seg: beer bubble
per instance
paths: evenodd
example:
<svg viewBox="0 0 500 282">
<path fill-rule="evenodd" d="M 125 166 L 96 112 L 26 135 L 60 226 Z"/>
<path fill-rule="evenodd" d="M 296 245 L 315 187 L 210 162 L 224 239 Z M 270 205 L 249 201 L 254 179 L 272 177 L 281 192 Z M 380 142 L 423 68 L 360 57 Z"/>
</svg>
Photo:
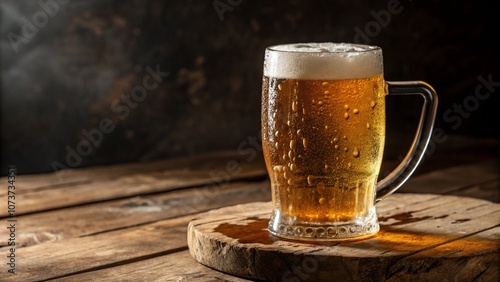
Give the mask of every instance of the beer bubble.
<svg viewBox="0 0 500 282">
<path fill-rule="evenodd" d="M 344 118 L 347 120 L 349 118 L 349 114 L 347 113 L 348 112 L 344 113 Z"/>
<path fill-rule="evenodd" d="M 323 197 L 321 197 L 318 202 L 320 203 L 318 204 L 324 204 L 326 201 L 327 200 Z"/>
<path fill-rule="evenodd" d="M 329 166 L 326 164 L 324 165 L 325 169 L 328 169 Z"/>
<path fill-rule="evenodd" d="M 300 129 L 298 129 L 296 133 L 298 134 L 296 135 L 300 137 L 302 132 L 302 130 Z"/>
<path fill-rule="evenodd" d="M 295 149 L 296 141 L 295 140 L 291 140 L 289 145 L 290 149 L 293 149 L 291 150 Z"/>
<path fill-rule="evenodd" d="M 351 168 L 352 166 L 352 164 L 350 162 L 347 164 L 348 168 Z"/>
<path fill-rule="evenodd" d="M 348 148 L 346 147 L 344 147 L 344 151 L 347 152 L 348 152 Z"/>
<path fill-rule="evenodd" d="M 323 105 L 323 101 L 318 101 L 318 105 L 321 106 Z"/>
<path fill-rule="evenodd" d="M 287 122 L 288 127 L 289 126 L 291 125 L 291 121 L 289 119 Z"/>
<path fill-rule="evenodd" d="M 366 125 L 367 129 L 370 129 L 371 127 L 370 123 L 367 122 Z"/>
<path fill-rule="evenodd" d="M 327 91 L 324 91 L 325 96 L 326 95 L 329 95 L 330 93 L 330 92 L 326 90 Z"/>
<path fill-rule="evenodd" d="M 286 160 L 286 156 L 287 158 L 286 154 L 283 154 L 282 159 L 285 160 Z"/>
<path fill-rule="evenodd" d="M 278 88 L 281 92 L 282 88 L 281 84 L 278 84 Z"/>
<path fill-rule="evenodd" d="M 338 149 L 339 147 L 339 145 L 335 145 L 335 149 Z"/>
<path fill-rule="evenodd" d="M 279 143 L 277 141 L 275 144 L 276 149 L 280 148 L 279 147 Z"/>
<path fill-rule="evenodd" d="M 359 149 L 358 147 L 354 147 L 353 151 L 352 153 L 355 158 L 359 157 L 360 154 Z"/>
<path fill-rule="evenodd" d="M 347 104 L 344 105 L 345 110 L 349 110 L 349 105 Z"/>
<path fill-rule="evenodd" d="M 294 101 L 293 103 L 292 101 L 292 108 L 293 112 L 297 112 L 298 110 L 298 102 Z"/>
<path fill-rule="evenodd" d="M 292 178 L 288 179 L 287 183 L 288 185 L 292 185 L 292 179 L 290 179 Z"/>
<path fill-rule="evenodd" d="M 307 180 L 307 182 L 309 186 L 313 186 L 314 182 L 313 176 L 312 175 L 308 175 Z"/>
<path fill-rule="evenodd" d="M 373 108 L 374 108 L 376 104 L 374 100 L 371 100 L 370 103 L 370 107 Z"/>
<path fill-rule="evenodd" d="M 336 136 L 333 140 L 334 142 L 338 142 L 339 138 L 337 137 Z"/>
<path fill-rule="evenodd" d="M 276 120 L 277 113 L 276 112 L 272 114 L 274 115 L 272 115 L 274 120 L 275 118 Z"/>
<path fill-rule="evenodd" d="M 344 140 L 347 140 L 347 136 L 345 134 L 343 137 Z"/>
<path fill-rule="evenodd" d="M 302 112 L 305 116 L 306 112 L 305 108 L 304 107 L 302 110 Z"/>
<path fill-rule="evenodd" d="M 276 131 L 275 133 L 275 137 L 278 137 L 279 135 L 279 131 Z"/>
<path fill-rule="evenodd" d="M 323 87 L 328 86 L 328 82 L 322 82 L 322 86 L 325 86 Z"/>
<path fill-rule="evenodd" d="M 324 126 L 326 130 L 327 129 L 330 127 L 327 125 Z"/>
<path fill-rule="evenodd" d="M 353 109 L 353 113 L 356 114 L 360 113 L 359 112 L 359 110 L 357 109 Z"/>
<path fill-rule="evenodd" d="M 308 140 L 305 138 L 303 138 L 302 142 L 303 140 L 302 144 L 303 142 L 303 147 L 306 148 L 308 147 Z"/>
<path fill-rule="evenodd" d="M 314 105 L 316 103 L 314 99 L 312 99 L 312 104 Z"/>
</svg>

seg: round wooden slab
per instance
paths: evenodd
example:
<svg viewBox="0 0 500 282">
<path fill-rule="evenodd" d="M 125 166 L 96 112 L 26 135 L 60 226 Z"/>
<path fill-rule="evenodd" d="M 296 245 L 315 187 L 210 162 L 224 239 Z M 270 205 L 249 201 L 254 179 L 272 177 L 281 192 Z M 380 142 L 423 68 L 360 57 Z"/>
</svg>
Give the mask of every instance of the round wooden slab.
<svg viewBox="0 0 500 282">
<path fill-rule="evenodd" d="M 191 255 L 202 264 L 227 273 L 253 279 L 276 281 L 448 281 L 500 281 L 499 267 L 500 263 L 500 205 L 482 200 L 453 196 L 414 194 L 393 194 L 376 205 L 382 230 L 376 236 L 363 240 L 338 243 L 306 243 L 284 240 L 271 235 L 267 230 L 268 221 L 272 207 L 270 202 L 253 203 L 223 208 L 202 214 L 190 223 L 188 229 L 188 244 Z"/>
</svg>

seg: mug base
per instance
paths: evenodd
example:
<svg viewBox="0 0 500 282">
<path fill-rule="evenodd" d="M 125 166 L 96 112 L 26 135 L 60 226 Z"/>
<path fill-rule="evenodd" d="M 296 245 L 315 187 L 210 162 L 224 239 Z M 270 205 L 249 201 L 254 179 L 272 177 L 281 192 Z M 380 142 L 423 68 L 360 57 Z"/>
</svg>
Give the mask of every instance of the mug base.
<svg viewBox="0 0 500 282">
<path fill-rule="evenodd" d="M 374 208 L 366 217 L 361 218 L 357 218 L 351 221 L 345 222 L 326 222 L 322 223 L 302 222 L 296 222 L 291 218 L 284 216 L 277 210 L 273 211 L 269 223 L 268 229 L 271 234 L 278 237 L 288 239 L 302 241 L 330 242 L 331 241 L 350 241 L 354 240 L 365 239 L 374 235 L 380 230 L 376 213 Z"/>
</svg>

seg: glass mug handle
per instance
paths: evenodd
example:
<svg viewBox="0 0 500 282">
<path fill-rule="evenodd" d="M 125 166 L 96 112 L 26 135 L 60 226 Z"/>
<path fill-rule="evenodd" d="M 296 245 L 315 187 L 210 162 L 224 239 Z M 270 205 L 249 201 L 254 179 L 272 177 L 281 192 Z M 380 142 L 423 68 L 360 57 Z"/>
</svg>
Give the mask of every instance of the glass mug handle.
<svg viewBox="0 0 500 282">
<path fill-rule="evenodd" d="M 412 81 L 392 82 L 386 81 L 388 88 L 388 95 L 420 95 L 424 98 L 424 102 L 420 119 L 417 131 L 410 149 L 405 157 L 399 165 L 387 176 L 376 184 L 377 188 L 377 192 L 375 202 L 376 203 L 397 190 L 411 175 L 415 170 L 422 158 L 429 142 L 431 136 L 437 109 L 438 99 L 435 90 L 427 83 L 420 81 Z"/>
</svg>

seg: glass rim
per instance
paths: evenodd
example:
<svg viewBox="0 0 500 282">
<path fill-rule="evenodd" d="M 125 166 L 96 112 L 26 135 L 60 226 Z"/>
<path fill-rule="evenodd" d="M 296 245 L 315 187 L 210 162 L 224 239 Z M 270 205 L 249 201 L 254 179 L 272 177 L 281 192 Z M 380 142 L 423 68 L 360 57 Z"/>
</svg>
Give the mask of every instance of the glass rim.
<svg viewBox="0 0 500 282">
<path fill-rule="evenodd" d="M 350 53 L 348 54 L 359 53 L 366 53 L 380 51 L 383 49 L 376 45 L 371 45 L 361 44 L 346 42 L 307 42 L 305 43 L 291 43 L 277 44 L 266 47 L 266 51 L 278 52 L 283 53 L 311 54 L 323 54 L 321 55 L 330 54 L 343 54 Z M 316 45 L 328 44 L 333 45 L 340 47 L 343 45 L 347 47 L 361 48 L 354 50 L 327 50 L 319 46 L 316 47 L 321 49 L 317 51 L 297 50 L 288 50 L 278 47 L 288 47 L 297 46 L 297 48 L 303 48 L 301 47 L 303 44 L 304 48 L 308 48 L 305 45 L 311 45 L 311 44 Z"/>
</svg>

